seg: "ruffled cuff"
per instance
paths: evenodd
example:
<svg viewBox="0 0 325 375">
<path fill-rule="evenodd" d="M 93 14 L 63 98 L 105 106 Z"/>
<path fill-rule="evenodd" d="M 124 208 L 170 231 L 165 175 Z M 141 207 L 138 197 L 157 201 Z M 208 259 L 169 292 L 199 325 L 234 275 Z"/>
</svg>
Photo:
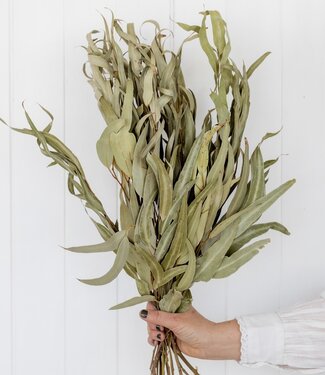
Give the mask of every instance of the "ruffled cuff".
<svg viewBox="0 0 325 375">
<path fill-rule="evenodd" d="M 241 365 L 252 367 L 258 367 L 267 364 L 272 364 L 276 365 L 283 364 L 284 346 L 284 336 L 283 327 L 280 318 L 277 313 L 269 313 L 265 314 L 254 314 L 237 317 L 236 319 L 239 325 L 241 333 L 241 359 L 237 362 Z"/>
<path fill-rule="evenodd" d="M 236 318 L 241 332 L 241 357 L 238 363 L 243 366 L 252 367 L 258 367 L 264 365 L 288 371 L 293 371 L 305 374 L 325 374 L 325 289 L 321 294 L 319 298 L 306 302 L 295 305 L 289 308 L 272 313 L 264 314 L 255 314 L 240 316 Z"/>
</svg>

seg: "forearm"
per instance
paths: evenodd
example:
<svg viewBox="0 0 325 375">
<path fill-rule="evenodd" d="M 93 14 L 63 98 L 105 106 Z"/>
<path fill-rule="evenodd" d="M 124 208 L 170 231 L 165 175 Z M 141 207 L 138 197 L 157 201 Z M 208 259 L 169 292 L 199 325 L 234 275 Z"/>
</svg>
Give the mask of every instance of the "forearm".
<svg viewBox="0 0 325 375">
<path fill-rule="evenodd" d="M 235 360 L 239 361 L 241 353 L 240 351 L 241 347 L 241 335 L 238 323 L 236 319 L 215 323 L 214 331 L 211 336 L 212 343 L 211 348 L 209 355 L 209 359 L 222 360 Z"/>
</svg>

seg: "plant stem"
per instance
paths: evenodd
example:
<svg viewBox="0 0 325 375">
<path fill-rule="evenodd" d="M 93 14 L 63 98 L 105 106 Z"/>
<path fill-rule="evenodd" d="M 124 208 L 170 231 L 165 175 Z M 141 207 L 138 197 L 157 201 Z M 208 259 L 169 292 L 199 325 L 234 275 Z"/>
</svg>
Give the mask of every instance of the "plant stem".
<svg viewBox="0 0 325 375">
<path fill-rule="evenodd" d="M 178 347 L 176 338 L 173 332 L 167 329 L 165 341 L 161 342 L 154 348 L 150 368 L 150 375 L 176 375 L 175 369 L 179 375 L 199 375 L 198 370 L 192 366 Z M 176 369 L 174 366 L 174 360 L 176 364 Z"/>
</svg>

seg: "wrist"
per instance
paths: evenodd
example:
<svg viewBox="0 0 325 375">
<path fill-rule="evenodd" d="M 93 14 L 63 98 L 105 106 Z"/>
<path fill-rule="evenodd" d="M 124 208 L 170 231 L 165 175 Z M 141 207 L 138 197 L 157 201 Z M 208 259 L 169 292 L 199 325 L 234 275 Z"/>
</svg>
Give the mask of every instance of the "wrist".
<svg viewBox="0 0 325 375">
<path fill-rule="evenodd" d="M 214 324 L 214 328 L 212 334 L 213 345 L 212 346 L 211 359 L 220 360 L 234 360 L 239 361 L 241 353 L 241 335 L 238 323 L 236 319 L 220 322 Z"/>
</svg>

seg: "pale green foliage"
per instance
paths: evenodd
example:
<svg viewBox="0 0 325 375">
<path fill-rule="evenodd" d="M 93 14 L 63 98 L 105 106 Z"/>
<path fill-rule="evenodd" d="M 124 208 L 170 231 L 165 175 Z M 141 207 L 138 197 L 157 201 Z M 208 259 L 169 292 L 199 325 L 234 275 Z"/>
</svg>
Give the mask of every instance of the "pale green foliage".
<svg viewBox="0 0 325 375">
<path fill-rule="evenodd" d="M 281 223 L 274 222 L 255 224 L 261 215 L 292 186 L 295 180 L 291 179 L 267 194 L 266 187 L 269 169 L 278 159 L 264 161 L 261 146 L 262 142 L 280 132 L 267 133 L 249 156 L 248 140 L 244 137 L 244 150 L 241 146 L 250 104 L 250 93 L 248 79 L 269 54 L 265 53 L 247 69 L 244 63 L 242 72 L 230 58 L 231 45 L 225 22 L 218 11 L 204 11 L 201 25 L 177 24 L 190 34 L 176 52 L 167 51 L 163 44 L 166 34 L 157 22 L 150 20 L 156 33 L 149 45 L 140 40 L 132 23 L 126 24 L 126 30 L 122 28 L 122 23 L 113 16 L 109 23 L 103 16 L 104 32 L 94 30 L 87 34 L 89 74 L 84 64 L 84 72 L 94 91 L 105 126 L 96 146 L 98 156 L 105 169 L 110 172 L 120 185 L 120 223 L 113 223 L 90 188 L 78 159 L 63 143 L 50 133 L 53 117 L 44 107 L 51 119 L 50 124 L 41 132 L 24 111 L 31 129 L 11 129 L 35 136 L 42 153 L 54 160 L 49 166 L 57 164 L 67 170 L 69 191 L 83 201 L 100 219 L 100 223 L 91 218 L 105 242 L 93 245 L 66 248 L 70 251 L 84 253 L 112 251 L 116 254 L 114 264 L 103 277 L 80 281 L 93 285 L 101 285 L 113 281 L 123 268 L 135 281 L 140 295 L 112 308 L 117 309 L 152 300 L 160 309 L 175 312 L 186 311 L 192 302 L 190 288 L 194 281 L 206 281 L 229 276 L 254 256 L 268 243 L 270 239 L 261 239 L 244 247 L 247 243 L 271 229 L 290 234 Z M 185 44 L 197 39 L 208 60 L 214 76 L 210 96 L 212 105 L 201 126 L 200 134 L 196 135 L 196 100 L 192 90 L 187 87 L 181 68 L 182 50 Z M 193 74 L 201 74 L 198 66 Z M 242 159 L 240 172 L 238 167 Z"/>
</svg>

